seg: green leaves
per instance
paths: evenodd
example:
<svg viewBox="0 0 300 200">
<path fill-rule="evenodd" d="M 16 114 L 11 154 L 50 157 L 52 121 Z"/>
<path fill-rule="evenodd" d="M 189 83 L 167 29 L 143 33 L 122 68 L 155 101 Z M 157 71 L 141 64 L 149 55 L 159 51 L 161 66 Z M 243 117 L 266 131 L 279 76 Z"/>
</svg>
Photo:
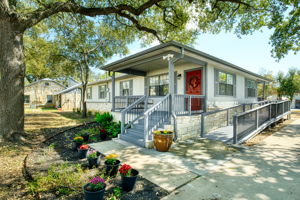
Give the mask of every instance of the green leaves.
<svg viewBox="0 0 300 200">
<path fill-rule="evenodd" d="M 279 86 L 277 90 L 279 98 L 280 97 L 284 95 L 288 96 L 290 100 L 292 100 L 296 92 L 300 92 L 300 71 L 294 68 L 291 68 L 287 74 L 285 76 L 281 71 L 278 75 L 277 80 L 279 84 Z"/>
</svg>

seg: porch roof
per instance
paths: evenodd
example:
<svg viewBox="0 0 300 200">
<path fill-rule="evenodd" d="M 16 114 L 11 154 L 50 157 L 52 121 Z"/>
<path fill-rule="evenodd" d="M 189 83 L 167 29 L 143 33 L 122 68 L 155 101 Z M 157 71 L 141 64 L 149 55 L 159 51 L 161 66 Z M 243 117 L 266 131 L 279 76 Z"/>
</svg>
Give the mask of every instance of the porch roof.
<svg viewBox="0 0 300 200">
<path fill-rule="evenodd" d="M 108 71 L 112 71 L 142 76 L 146 76 L 147 72 L 149 71 L 168 66 L 167 61 L 162 59 L 165 55 L 169 54 L 173 54 L 177 57 L 180 56 L 182 50 L 184 50 L 184 56 L 182 59 L 178 60 L 177 64 L 182 64 L 188 62 L 190 62 L 205 66 L 207 65 L 207 60 L 213 61 L 220 64 L 224 65 L 228 67 L 248 74 L 254 76 L 261 81 L 270 82 L 271 80 L 264 77 L 255 73 L 233 64 L 213 56 L 203 52 L 182 44 L 174 41 L 158 45 L 140 52 L 108 64 L 102 67 L 102 69 Z M 202 58 L 197 58 L 199 56 Z"/>
</svg>

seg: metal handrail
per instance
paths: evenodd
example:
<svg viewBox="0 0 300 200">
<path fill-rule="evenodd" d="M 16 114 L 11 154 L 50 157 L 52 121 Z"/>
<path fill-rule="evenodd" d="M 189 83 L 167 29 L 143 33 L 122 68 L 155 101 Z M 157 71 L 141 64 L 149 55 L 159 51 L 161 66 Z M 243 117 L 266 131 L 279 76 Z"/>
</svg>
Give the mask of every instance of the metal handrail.
<svg viewBox="0 0 300 200">
<path fill-rule="evenodd" d="M 151 108 L 144 113 L 144 138 L 146 143 L 150 140 L 152 135 L 151 134 L 152 130 L 158 127 L 170 119 L 171 114 L 171 110 L 172 102 L 171 94 L 167 94 L 162 100 L 157 103 Z M 154 115 L 155 111 L 159 111 L 159 109 L 166 109 L 166 114 L 159 114 L 159 120 L 150 120 L 151 117 L 152 119 L 152 114 L 154 118 Z M 151 122 L 152 124 L 152 125 L 150 124 Z"/>
<path fill-rule="evenodd" d="M 132 109 L 134 108 L 139 104 L 143 102 L 146 102 L 144 101 L 148 99 L 146 97 L 145 95 L 143 96 L 127 107 L 123 110 L 121 112 L 121 134 L 124 134 L 126 129 L 129 127 L 137 120 L 142 116 L 144 115 L 142 114 L 141 114 L 134 118 L 133 120 L 126 122 L 127 123 L 125 126 L 125 122 L 126 116 L 129 112 L 130 111 L 134 110 Z"/>
<path fill-rule="evenodd" d="M 266 127 L 275 122 L 279 119 L 278 117 L 290 112 L 290 101 L 288 100 L 284 100 L 286 101 L 282 101 L 272 102 L 244 112 L 233 116 L 233 135 L 232 140 L 234 144 L 239 143 L 243 140 L 244 141 L 248 138 L 253 136 Z M 243 123 L 238 120 L 243 120 L 243 117 L 247 115 L 254 113 L 255 113 L 254 122 L 252 120 L 252 124 L 249 122 L 246 123 L 247 125 L 250 124 L 250 126 L 245 128 L 241 130 L 239 130 L 239 124 L 240 122 L 243 127 Z M 260 112 L 260 111 L 266 108 L 269 107 L 267 110 L 268 116 L 266 119 L 263 115 L 261 119 Z M 278 114 L 278 108 L 282 103 L 282 112 Z M 275 105 L 275 114 L 273 117 L 273 105 Z M 285 108 L 285 103 L 287 103 L 287 108 Z M 241 140 L 239 138 L 240 136 Z"/>
<path fill-rule="evenodd" d="M 152 111 L 161 104 L 162 104 L 162 103 L 165 99 L 169 98 L 170 94 L 169 94 L 167 95 L 163 98 L 163 99 L 158 102 L 152 107 L 145 112 L 144 115 L 145 115 Z"/>
</svg>

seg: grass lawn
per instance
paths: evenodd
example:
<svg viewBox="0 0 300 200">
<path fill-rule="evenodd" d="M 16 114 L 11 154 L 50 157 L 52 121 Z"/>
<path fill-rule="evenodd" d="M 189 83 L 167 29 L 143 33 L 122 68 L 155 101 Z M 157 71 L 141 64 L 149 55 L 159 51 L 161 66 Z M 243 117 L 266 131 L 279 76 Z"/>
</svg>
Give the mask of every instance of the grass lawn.
<svg viewBox="0 0 300 200">
<path fill-rule="evenodd" d="M 93 115 L 85 119 L 81 118 L 80 114 L 69 112 L 59 111 L 55 109 L 25 109 L 25 130 L 27 134 L 24 142 L 16 143 L 0 143 L 0 161 L 1 159 L 0 178 L 1 183 L 0 186 L 0 199 L 12 200 L 17 199 L 34 199 L 26 187 L 26 182 L 23 177 L 22 171 L 23 165 L 23 161 L 26 155 L 41 142 L 47 138 L 62 130 L 87 122 L 93 121 Z"/>
</svg>

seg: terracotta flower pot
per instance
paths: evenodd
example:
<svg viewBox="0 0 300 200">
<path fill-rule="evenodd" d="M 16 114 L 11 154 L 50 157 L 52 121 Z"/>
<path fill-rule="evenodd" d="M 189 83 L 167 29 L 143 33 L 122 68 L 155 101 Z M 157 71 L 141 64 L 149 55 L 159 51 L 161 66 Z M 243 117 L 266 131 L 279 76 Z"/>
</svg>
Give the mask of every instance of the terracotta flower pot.
<svg viewBox="0 0 300 200">
<path fill-rule="evenodd" d="M 172 144 L 173 140 L 173 134 L 153 134 L 154 136 L 154 145 L 157 151 L 164 152 L 170 151 L 169 150 Z"/>
<path fill-rule="evenodd" d="M 132 191 L 134 187 L 137 179 L 137 177 L 139 173 L 137 170 L 133 169 L 132 168 L 131 175 L 132 176 L 123 176 L 121 177 L 122 181 L 122 189 L 127 192 Z"/>
<path fill-rule="evenodd" d="M 102 190 L 93 192 L 86 190 L 86 188 L 90 185 L 88 184 L 84 185 L 83 187 L 85 198 L 85 200 L 102 200 L 104 195 L 105 190 L 105 186 Z"/>
</svg>

